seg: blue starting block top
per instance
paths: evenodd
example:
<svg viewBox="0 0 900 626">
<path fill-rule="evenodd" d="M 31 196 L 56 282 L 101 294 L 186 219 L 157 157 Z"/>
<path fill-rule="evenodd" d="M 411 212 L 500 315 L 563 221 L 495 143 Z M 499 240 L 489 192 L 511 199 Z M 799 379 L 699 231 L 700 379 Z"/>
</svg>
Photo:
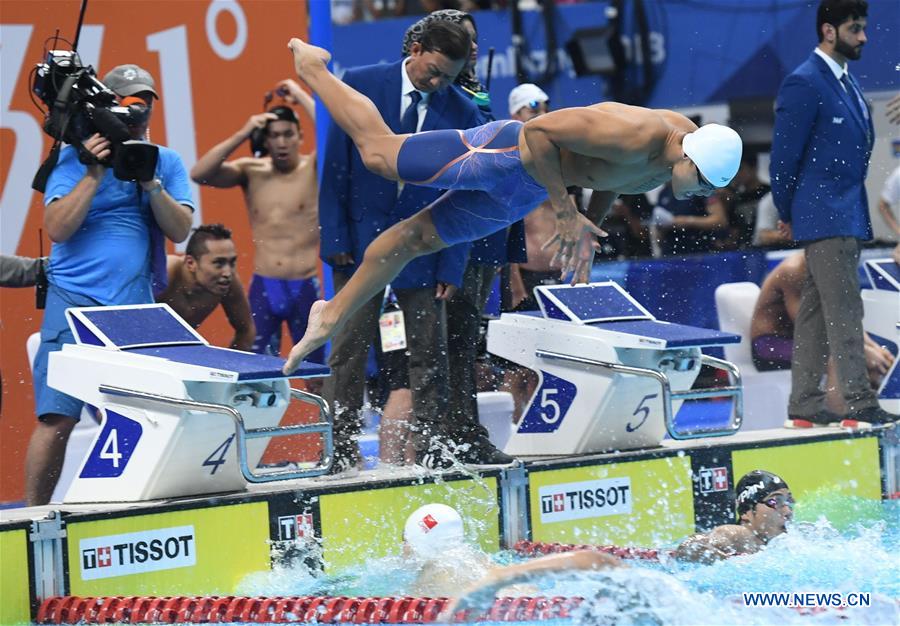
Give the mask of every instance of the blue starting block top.
<svg viewBox="0 0 900 626">
<path fill-rule="evenodd" d="M 177 363 L 211 368 L 236 373 L 238 380 L 258 380 L 284 377 L 281 371 L 285 361 L 279 357 L 256 354 L 212 346 L 182 319 L 166 303 L 112 307 L 69 308 L 66 313 L 77 343 L 103 347 L 108 349 L 161 358 Z M 327 366 L 304 361 L 291 376 L 315 377 L 328 375 L 330 371 Z"/>
<path fill-rule="evenodd" d="M 703 347 L 740 343 L 741 337 L 735 334 L 709 329 L 653 320 L 636 320 L 632 321 L 606 322 L 593 323 L 589 325 L 599 329 L 665 341 L 665 348 Z"/>
<path fill-rule="evenodd" d="M 280 378 L 284 376 L 281 371 L 285 361 L 279 357 L 255 354 L 205 345 L 171 345 L 147 347 L 130 348 L 125 351 L 164 359 L 174 362 L 195 365 L 238 373 L 237 380 L 244 381 Z M 309 362 L 302 362 L 299 368 L 293 372 L 293 376 L 312 377 L 329 375 L 329 367 Z"/>
<path fill-rule="evenodd" d="M 535 294 L 542 312 L 546 318 L 586 324 L 602 322 L 629 320 L 654 320 L 654 316 L 642 306 L 615 282 L 609 281 L 584 285 L 556 285 L 535 287 Z"/>
<path fill-rule="evenodd" d="M 900 292 L 900 266 L 892 259 L 867 260 L 864 265 L 867 274 L 873 289 L 876 290 Z"/>
<path fill-rule="evenodd" d="M 595 284 L 572 286 L 567 285 L 537 286 L 534 291 L 542 312 L 525 312 L 531 315 L 541 315 L 545 318 L 571 322 L 602 330 L 663 342 L 666 348 L 706 347 L 737 343 L 741 341 L 740 335 L 709 329 L 659 321 L 615 282 L 609 281 Z"/>
</svg>

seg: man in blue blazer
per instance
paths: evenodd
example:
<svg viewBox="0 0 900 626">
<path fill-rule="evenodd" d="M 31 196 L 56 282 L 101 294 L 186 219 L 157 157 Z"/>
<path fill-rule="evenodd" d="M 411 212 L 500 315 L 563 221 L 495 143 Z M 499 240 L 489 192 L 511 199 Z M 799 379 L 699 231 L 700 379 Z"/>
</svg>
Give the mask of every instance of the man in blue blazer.
<svg viewBox="0 0 900 626">
<path fill-rule="evenodd" d="M 470 37 L 461 25 L 441 22 L 431 24 L 403 61 L 351 69 L 343 75 L 344 82 L 370 97 L 394 132 L 414 132 L 437 129 L 470 128 L 485 122 L 475 103 L 450 86 L 468 58 Z M 383 230 L 416 213 L 442 195 L 440 190 L 392 182 L 368 171 L 349 137 L 332 122 L 329 129 L 320 190 L 321 258 L 334 269 L 335 288 L 339 291 L 362 260 L 365 249 Z M 460 285 L 470 246 L 467 242 L 413 261 L 390 283 L 404 312 L 409 358 L 409 387 L 412 391 L 414 413 L 419 432 L 418 457 L 424 456 L 429 438 L 445 430 L 441 422 L 446 417 L 448 369 L 444 303 Z M 363 306 L 334 338 L 329 363 L 333 373 L 324 385 L 324 395 L 335 408 L 335 447 L 338 470 L 354 466 L 360 457 L 355 438 L 359 432 L 366 359 L 370 345 L 378 340 L 378 320 L 382 302 L 381 293 Z"/>
<path fill-rule="evenodd" d="M 848 72 L 847 61 L 859 59 L 866 40 L 867 4 L 864 0 L 822 0 L 817 11 L 818 46 L 810 57 L 783 81 L 778 95 L 770 171 L 773 196 L 780 215 L 782 230 L 803 244 L 809 273 L 802 289 L 800 309 L 796 319 L 792 359 L 792 389 L 787 427 L 812 427 L 840 422 L 846 428 L 896 421 L 899 417 L 883 411 L 869 382 L 865 363 L 862 325 L 863 311 L 857 268 L 861 241 L 872 239 L 867 195 L 864 185 L 874 134 L 870 111 L 857 82 Z M 849 414 L 838 417 L 823 411 L 825 392 L 821 385 L 830 353 L 834 358 Z"/>
</svg>

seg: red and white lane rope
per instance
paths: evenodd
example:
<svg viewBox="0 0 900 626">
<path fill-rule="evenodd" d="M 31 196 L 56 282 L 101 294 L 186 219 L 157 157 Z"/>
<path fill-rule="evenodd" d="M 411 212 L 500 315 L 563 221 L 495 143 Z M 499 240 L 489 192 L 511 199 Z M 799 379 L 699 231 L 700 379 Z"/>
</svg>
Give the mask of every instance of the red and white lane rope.
<svg viewBox="0 0 900 626">
<path fill-rule="evenodd" d="M 242 622 L 249 623 L 287 623 L 422 624 L 434 622 L 449 602 L 447 598 L 385 597 L 364 598 L 309 596 L 285 597 L 196 597 L 184 596 L 162 597 L 84 597 L 67 596 L 49 598 L 41 604 L 35 621 L 39 624 L 165 624 Z M 486 621 L 529 621 L 569 617 L 572 610 L 580 605 L 584 599 L 578 597 L 497 598 L 492 607 L 483 613 L 462 610 L 453 616 L 456 622 Z"/>
</svg>

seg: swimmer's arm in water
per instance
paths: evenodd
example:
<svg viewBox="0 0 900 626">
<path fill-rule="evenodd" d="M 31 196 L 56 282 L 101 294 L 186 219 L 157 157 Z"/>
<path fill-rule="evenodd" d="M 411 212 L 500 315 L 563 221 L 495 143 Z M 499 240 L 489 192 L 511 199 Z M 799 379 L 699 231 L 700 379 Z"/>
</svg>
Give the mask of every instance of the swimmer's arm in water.
<svg viewBox="0 0 900 626">
<path fill-rule="evenodd" d="M 461 594 L 459 598 L 448 604 L 438 621 L 449 622 L 457 611 L 464 610 L 483 611 L 490 607 L 497 591 L 507 586 L 524 582 L 549 572 L 610 569 L 622 566 L 621 560 L 607 554 L 590 550 L 581 550 L 572 552 L 550 555 L 525 562 L 493 569 L 483 579 Z"/>
<path fill-rule="evenodd" d="M 738 525 L 724 525 L 716 528 L 705 534 L 694 535 L 681 544 L 675 552 L 674 556 L 677 560 L 704 563 L 708 564 L 719 560 L 723 560 L 739 554 L 744 554 L 758 551 L 761 543 L 749 529 Z"/>
</svg>

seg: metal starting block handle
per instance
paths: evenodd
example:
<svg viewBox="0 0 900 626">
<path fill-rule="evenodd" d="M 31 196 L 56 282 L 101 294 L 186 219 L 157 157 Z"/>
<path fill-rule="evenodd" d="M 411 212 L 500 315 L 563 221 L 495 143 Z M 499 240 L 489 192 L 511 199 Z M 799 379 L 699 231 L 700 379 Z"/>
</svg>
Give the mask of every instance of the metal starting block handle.
<svg viewBox="0 0 900 626">
<path fill-rule="evenodd" d="M 701 363 L 728 373 L 730 385 L 700 390 L 672 391 L 668 376 L 663 372 L 657 370 L 573 356 L 545 350 L 538 350 L 534 353 L 540 358 L 556 360 L 604 368 L 614 372 L 652 378 L 660 384 L 665 425 L 669 436 L 676 440 L 682 440 L 732 435 L 740 429 L 743 419 L 743 403 L 741 377 L 738 368 L 732 363 L 706 355 L 701 355 Z M 674 420 L 673 400 L 712 398 L 729 397 L 734 398 L 732 417 L 727 427 L 720 429 L 677 430 Z"/>
<path fill-rule="evenodd" d="M 320 421 L 312 424 L 255 428 L 247 428 L 240 412 L 233 407 L 221 404 L 200 402 L 182 399 L 109 385 L 99 385 L 99 392 L 110 395 L 140 399 L 159 404 L 196 411 L 229 415 L 234 420 L 239 466 L 242 474 L 247 481 L 253 483 L 261 483 L 319 476 L 328 472 L 333 462 L 333 436 L 331 416 L 327 402 L 323 398 L 301 390 L 291 388 L 291 397 L 318 406 Z M 303 470 L 280 470 L 255 474 L 250 468 L 247 459 L 247 440 L 251 439 L 321 433 L 323 441 L 323 455 L 321 461 L 311 468 Z"/>
</svg>

